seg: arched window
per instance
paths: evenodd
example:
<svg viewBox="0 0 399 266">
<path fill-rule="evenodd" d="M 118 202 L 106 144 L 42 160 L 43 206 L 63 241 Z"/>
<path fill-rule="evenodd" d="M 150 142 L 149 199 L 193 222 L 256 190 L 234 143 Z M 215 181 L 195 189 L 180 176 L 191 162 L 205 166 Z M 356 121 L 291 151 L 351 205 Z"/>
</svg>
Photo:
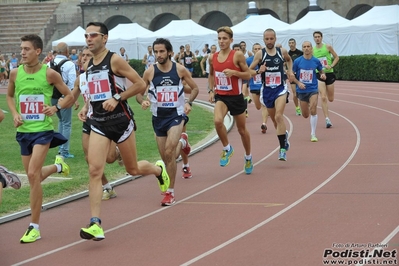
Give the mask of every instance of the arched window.
<svg viewBox="0 0 399 266">
<path fill-rule="evenodd" d="M 280 20 L 280 18 L 273 10 L 269 9 L 265 8 L 267 9 L 259 9 L 259 15 L 264 15 L 268 14 L 274 17 L 275 18 Z"/>
<path fill-rule="evenodd" d="M 202 25 L 202 26 L 213 30 L 217 30 L 219 27 L 224 26 L 229 26 L 229 27 L 233 25 L 232 22 L 229 17 L 225 14 L 219 11 L 213 11 L 206 14 L 200 19 L 198 24 Z"/>
<path fill-rule="evenodd" d="M 149 26 L 149 30 L 154 31 L 155 31 L 162 28 L 167 25 L 167 24 L 173 20 L 180 20 L 180 18 L 175 15 L 171 13 L 164 13 L 155 17 L 151 22 Z"/>
<path fill-rule="evenodd" d="M 350 9 L 347 15 L 346 16 L 347 19 L 353 19 L 365 13 L 371 9 L 372 7 L 372 6 L 365 4 L 359 4 Z"/>
</svg>

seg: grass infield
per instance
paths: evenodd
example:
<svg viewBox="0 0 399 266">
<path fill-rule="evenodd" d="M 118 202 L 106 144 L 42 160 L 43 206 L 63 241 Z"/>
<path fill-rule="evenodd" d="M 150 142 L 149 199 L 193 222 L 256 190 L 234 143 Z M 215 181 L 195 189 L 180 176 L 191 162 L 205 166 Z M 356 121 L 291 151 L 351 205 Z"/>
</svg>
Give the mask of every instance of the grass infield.
<svg viewBox="0 0 399 266">
<path fill-rule="evenodd" d="M 43 188 L 43 204 L 63 197 L 72 194 L 83 191 L 88 189 L 88 167 L 84 158 L 84 154 L 81 146 L 82 124 L 77 117 L 78 110 L 74 110 L 72 118 L 72 131 L 70 145 L 70 152 L 76 157 L 65 161 L 69 164 L 71 170 L 67 180 L 46 181 L 42 184 Z M 130 105 L 134 111 L 136 123 L 138 128 L 136 132 L 138 159 L 154 162 L 160 158 L 154 137 L 151 119 L 151 113 L 148 108 L 146 111 L 142 110 L 134 98 L 129 100 Z M 5 118 L 0 125 L 0 163 L 12 171 L 19 174 L 25 174 L 21 160 L 19 143 L 15 140 L 16 130 L 13 125 L 13 120 L 10 113 L 6 113 Z M 214 129 L 213 120 L 213 114 L 208 110 L 199 106 L 193 105 L 193 109 L 189 116 L 190 120 L 187 126 L 187 132 L 190 137 L 190 144 L 194 144 L 205 138 Z M 27 209 L 29 208 L 29 186 L 25 177 L 23 185 L 18 191 L 11 188 L 7 188 L 3 190 L 2 204 L 0 206 L 0 216 Z M 126 171 L 116 163 L 112 164 L 107 164 L 105 168 L 105 174 L 110 182 L 126 175 Z M 46 158 L 45 165 L 53 164 L 59 148 L 54 148 L 49 150 Z M 0 95 L 0 108 L 7 112 L 9 111 L 6 101 L 5 95 Z M 55 115 L 52 117 L 55 130 L 57 131 L 58 119 Z M 80 102 L 82 107 L 82 100 L 80 97 Z"/>
</svg>

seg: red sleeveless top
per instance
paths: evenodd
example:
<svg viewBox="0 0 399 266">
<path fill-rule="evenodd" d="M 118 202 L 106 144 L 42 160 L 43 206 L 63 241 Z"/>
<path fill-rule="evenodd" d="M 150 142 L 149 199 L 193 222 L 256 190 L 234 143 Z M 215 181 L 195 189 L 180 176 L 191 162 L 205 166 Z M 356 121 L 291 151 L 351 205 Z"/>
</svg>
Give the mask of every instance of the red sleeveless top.
<svg viewBox="0 0 399 266">
<path fill-rule="evenodd" d="M 235 51 L 231 50 L 227 58 L 224 62 L 218 62 L 218 56 L 219 52 L 216 52 L 213 56 L 213 64 L 215 84 L 215 93 L 222 95 L 240 95 L 242 92 L 242 79 L 235 76 L 227 77 L 222 70 L 229 69 L 240 71 L 242 70 L 234 65 L 234 57 Z"/>
</svg>

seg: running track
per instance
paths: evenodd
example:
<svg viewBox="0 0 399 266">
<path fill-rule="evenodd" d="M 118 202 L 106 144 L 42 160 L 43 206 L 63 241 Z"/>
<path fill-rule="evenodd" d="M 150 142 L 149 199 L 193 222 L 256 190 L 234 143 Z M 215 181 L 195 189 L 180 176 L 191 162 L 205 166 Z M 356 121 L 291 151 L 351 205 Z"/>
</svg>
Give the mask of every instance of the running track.
<svg viewBox="0 0 399 266">
<path fill-rule="evenodd" d="M 236 127 L 228 134 L 235 151 L 229 166 L 221 168 L 218 163 L 221 146 L 220 141 L 189 158 L 194 177 L 190 181 L 177 178 L 176 189 L 177 204 L 171 207 L 160 207 L 161 198 L 154 177 L 144 177 L 117 187 L 118 198 L 102 203 L 102 214 L 103 226 L 106 231 L 106 239 L 100 242 L 80 240 L 79 229 L 87 224 L 90 217 L 88 197 L 43 212 L 41 218 L 41 229 L 42 239 L 35 243 L 22 245 L 18 242 L 30 220 L 26 217 L 1 225 L 0 265 L 227 265 L 231 266 L 240 265 L 323 265 L 323 254 L 326 248 L 341 252 L 346 249 L 339 246 L 333 248 L 333 244 L 359 244 L 378 243 L 387 244 L 385 251 L 399 249 L 399 178 L 399 143 L 395 136 L 399 129 L 399 83 L 350 82 L 338 81 L 336 85 L 336 99 L 330 105 L 330 116 L 334 126 L 330 129 L 324 128 L 324 117 L 320 108 L 317 135 L 319 142 L 311 144 L 309 119 L 295 116 L 292 101 L 286 107 L 286 123 L 290 132 L 291 149 L 287 154 L 288 162 L 277 161 L 278 142 L 270 120 L 266 135 L 260 133 L 261 114 L 250 104 L 249 109 L 248 127 L 251 133 L 252 150 L 255 166 L 252 176 L 243 174 L 243 149 Z M 196 79 L 201 88 L 199 99 L 207 99 L 205 79 Z M 351 247 L 355 250 L 374 249 Z"/>
</svg>

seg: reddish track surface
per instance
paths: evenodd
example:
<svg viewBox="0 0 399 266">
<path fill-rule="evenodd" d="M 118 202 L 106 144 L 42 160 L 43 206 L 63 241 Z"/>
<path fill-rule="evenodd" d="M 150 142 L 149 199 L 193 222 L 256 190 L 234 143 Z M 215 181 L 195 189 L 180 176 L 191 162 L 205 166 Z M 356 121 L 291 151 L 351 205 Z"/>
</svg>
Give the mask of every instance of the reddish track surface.
<svg viewBox="0 0 399 266">
<path fill-rule="evenodd" d="M 202 265 L 311 265 L 323 265 L 323 254 L 327 248 L 342 252 L 347 250 L 336 243 L 348 244 L 388 243 L 382 250 L 389 251 L 399 248 L 399 210 L 398 201 L 399 144 L 395 136 L 399 129 L 399 83 L 374 83 L 337 81 L 336 86 L 336 99 L 330 105 L 330 116 L 334 126 L 327 130 L 324 125 L 324 117 L 320 108 L 317 135 L 319 142 L 311 144 L 309 119 L 295 116 L 292 101 L 286 107 L 286 120 L 290 133 L 291 150 L 287 153 L 288 162 L 277 161 L 278 140 L 270 120 L 267 135 L 260 132 L 261 114 L 250 104 L 249 109 L 248 127 L 251 133 L 252 150 L 255 166 L 252 176 L 243 174 L 243 149 L 236 127 L 228 134 L 235 151 L 229 166 L 223 168 L 219 167 L 220 141 L 189 158 L 194 177 L 190 180 L 183 180 L 177 177 L 176 190 L 177 204 L 171 207 L 160 207 L 161 197 L 154 176 L 144 177 L 117 187 L 118 197 L 102 204 L 102 219 L 107 238 L 100 242 L 80 240 L 79 229 L 86 225 L 90 217 L 88 197 L 44 212 L 41 217 L 41 229 L 42 239 L 32 244 L 20 244 L 19 239 L 30 221 L 30 216 L 0 226 L 1 243 L 0 256 L 0 265 Z M 198 79 L 201 89 L 199 99 L 207 99 L 205 79 Z M 363 248 L 349 247 L 353 250 L 374 250 L 367 246 Z M 348 258 L 342 258 L 348 263 Z"/>
</svg>

